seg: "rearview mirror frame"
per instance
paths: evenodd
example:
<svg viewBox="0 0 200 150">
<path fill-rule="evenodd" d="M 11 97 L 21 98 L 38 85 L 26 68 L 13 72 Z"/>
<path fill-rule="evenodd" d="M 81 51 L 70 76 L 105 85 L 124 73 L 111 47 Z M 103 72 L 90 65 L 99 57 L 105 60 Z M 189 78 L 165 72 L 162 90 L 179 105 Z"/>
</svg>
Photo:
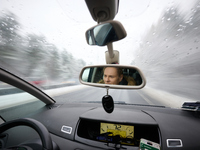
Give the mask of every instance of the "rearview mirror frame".
<svg viewBox="0 0 200 150">
<path fill-rule="evenodd" d="M 97 65 L 87 66 L 82 69 L 80 73 L 79 78 L 80 83 L 85 85 L 99 87 L 103 88 L 116 89 L 139 89 L 143 88 L 146 84 L 146 80 L 141 70 L 138 68 L 134 66 L 128 65 L 111 64 L 110 64 L 106 64 L 108 65 Z M 87 68 L 91 68 L 93 67 L 113 67 L 126 68 L 135 69 L 140 74 L 142 81 L 143 82 L 139 85 L 134 86 L 120 85 L 104 84 L 97 83 L 87 82 L 83 81 L 82 78 L 84 72 Z"/>
<path fill-rule="evenodd" d="M 95 26 L 94 26 L 87 30 L 85 34 L 87 43 L 90 45 L 104 46 L 108 44 L 113 42 L 118 41 L 126 37 L 127 35 L 127 34 L 122 24 L 118 21 L 111 20 L 109 21 L 103 22 Z M 98 32 L 95 33 L 96 29 Z"/>
</svg>

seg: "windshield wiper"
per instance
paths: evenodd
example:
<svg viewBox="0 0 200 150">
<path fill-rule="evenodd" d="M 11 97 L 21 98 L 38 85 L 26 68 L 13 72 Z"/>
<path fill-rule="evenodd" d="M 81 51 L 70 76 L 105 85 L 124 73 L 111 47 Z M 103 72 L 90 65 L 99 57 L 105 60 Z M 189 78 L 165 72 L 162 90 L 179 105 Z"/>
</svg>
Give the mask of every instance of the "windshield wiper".
<svg viewBox="0 0 200 150">
<path fill-rule="evenodd" d="M 200 102 L 196 101 L 198 102 L 185 102 L 182 106 L 182 108 L 183 110 L 196 111 L 200 112 Z"/>
</svg>

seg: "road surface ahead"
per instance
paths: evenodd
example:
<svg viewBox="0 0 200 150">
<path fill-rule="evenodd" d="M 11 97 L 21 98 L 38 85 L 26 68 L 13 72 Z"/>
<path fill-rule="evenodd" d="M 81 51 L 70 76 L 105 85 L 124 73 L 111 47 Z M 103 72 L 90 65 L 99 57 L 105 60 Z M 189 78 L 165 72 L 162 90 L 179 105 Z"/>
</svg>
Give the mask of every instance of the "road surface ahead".
<svg viewBox="0 0 200 150">
<path fill-rule="evenodd" d="M 103 96 L 107 94 L 106 89 L 102 88 L 92 87 L 84 86 L 86 87 L 72 92 L 71 92 L 61 95 L 53 97 L 57 102 L 71 102 L 80 101 L 84 102 L 89 101 L 101 102 Z M 109 93 L 108 94 L 112 96 L 115 103 L 116 102 L 122 102 L 135 104 L 152 105 L 162 105 L 162 103 L 155 101 L 150 97 L 140 90 L 127 90 L 113 89 L 109 89 Z"/>
<path fill-rule="evenodd" d="M 109 89 L 109 90 L 108 94 L 112 96 L 115 103 L 119 103 L 136 104 L 149 105 L 164 106 L 176 108 L 180 108 L 185 101 L 196 101 L 192 99 L 188 99 L 185 97 L 181 97 L 162 91 L 146 87 L 142 88 L 144 89 L 137 90 L 133 90 Z M 107 93 L 106 89 L 103 88 L 91 87 L 83 85 L 78 85 L 74 86 L 70 86 L 66 87 L 45 90 L 46 93 L 59 103 L 59 102 L 63 103 L 68 102 L 100 102 L 102 101 L 102 97 Z M 0 96 L 1 105 L 0 108 L 5 108 L 16 105 L 20 105 L 25 103 L 32 102 L 37 100 L 36 98 L 27 93 L 23 92 L 24 93 L 20 93 L 5 95 Z M 12 101 L 14 97 L 15 101 Z"/>
</svg>

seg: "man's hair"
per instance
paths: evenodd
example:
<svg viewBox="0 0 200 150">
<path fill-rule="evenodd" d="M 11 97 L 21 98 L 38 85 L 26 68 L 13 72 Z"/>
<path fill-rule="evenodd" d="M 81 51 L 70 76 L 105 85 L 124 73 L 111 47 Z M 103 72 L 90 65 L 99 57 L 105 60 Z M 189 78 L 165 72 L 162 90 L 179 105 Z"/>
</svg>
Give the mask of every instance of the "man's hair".
<svg viewBox="0 0 200 150">
<path fill-rule="evenodd" d="M 123 74 L 123 69 L 119 67 L 115 67 L 111 66 L 112 67 L 118 70 L 117 71 L 118 76 L 124 75 Z M 103 70 L 103 75 L 104 73 L 104 72 L 107 67 L 104 67 Z"/>
</svg>

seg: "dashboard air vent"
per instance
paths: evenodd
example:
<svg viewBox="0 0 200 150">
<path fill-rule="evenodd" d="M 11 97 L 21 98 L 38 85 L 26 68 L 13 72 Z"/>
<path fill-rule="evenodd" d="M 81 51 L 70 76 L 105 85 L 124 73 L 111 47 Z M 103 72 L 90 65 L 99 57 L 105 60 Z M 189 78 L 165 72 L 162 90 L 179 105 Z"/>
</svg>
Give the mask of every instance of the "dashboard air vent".
<svg viewBox="0 0 200 150">
<path fill-rule="evenodd" d="M 167 139 L 167 147 L 183 147 L 182 140 L 180 139 Z"/>
</svg>

